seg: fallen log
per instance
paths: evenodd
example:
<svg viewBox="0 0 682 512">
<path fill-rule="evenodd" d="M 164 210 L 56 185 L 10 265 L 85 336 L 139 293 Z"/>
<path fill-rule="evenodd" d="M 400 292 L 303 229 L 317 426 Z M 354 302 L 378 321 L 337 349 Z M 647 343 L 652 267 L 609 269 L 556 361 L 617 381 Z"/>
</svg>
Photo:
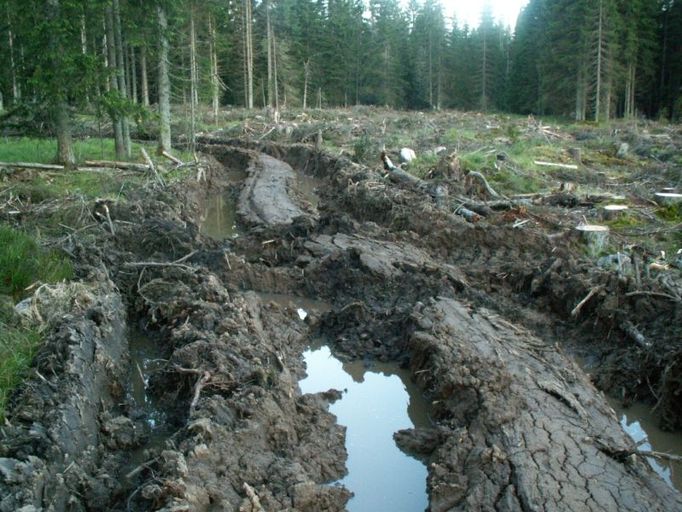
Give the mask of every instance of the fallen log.
<svg viewBox="0 0 682 512">
<path fill-rule="evenodd" d="M 24 169 L 47 170 L 64 170 L 64 165 L 50 164 L 31 163 L 21 162 L 0 162 L 0 167 L 4 167 L 12 169 Z"/>
<path fill-rule="evenodd" d="M 143 164 L 131 162 L 114 161 L 100 160 L 86 160 L 84 165 L 92 167 L 113 168 L 128 170 L 132 170 L 142 172 L 146 172 L 150 170 L 148 164 Z"/>
</svg>

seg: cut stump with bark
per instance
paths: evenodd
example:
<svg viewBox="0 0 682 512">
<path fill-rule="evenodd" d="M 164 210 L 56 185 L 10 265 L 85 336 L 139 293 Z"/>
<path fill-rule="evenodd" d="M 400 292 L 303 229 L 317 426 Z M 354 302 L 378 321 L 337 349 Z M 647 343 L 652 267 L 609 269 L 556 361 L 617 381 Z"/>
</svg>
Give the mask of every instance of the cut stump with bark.
<svg viewBox="0 0 682 512">
<path fill-rule="evenodd" d="M 617 218 L 628 211 L 629 207 L 627 205 L 613 204 L 607 204 L 602 209 L 602 218 L 605 220 L 612 220 Z"/>
<path fill-rule="evenodd" d="M 576 226 L 576 229 L 580 234 L 586 246 L 589 256 L 597 256 L 606 246 L 608 242 L 609 233 L 609 229 L 607 226 L 587 224 Z"/>
</svg>

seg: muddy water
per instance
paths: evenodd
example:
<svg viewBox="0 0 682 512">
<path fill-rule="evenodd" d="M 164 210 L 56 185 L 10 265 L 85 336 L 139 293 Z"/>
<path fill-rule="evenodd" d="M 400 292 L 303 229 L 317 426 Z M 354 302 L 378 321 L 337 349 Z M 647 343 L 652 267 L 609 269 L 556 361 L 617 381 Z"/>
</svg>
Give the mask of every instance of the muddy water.
<svg viewBox="0 0 682 512">
<path fill-rule="evenodd" d="M 153 395 L 148 392 L 150 375 L 157 371 L 166 363 L 159 343 L 140 331 L 134 330 L 129 333 L 129 348 L 131 363 L 130 386 L 129 392 L 134 405 L 134 416 L 142 420 L 147 425 L 148 438 L 145 444 L 131 453 L 131 466 L 137 465 L 145 461 L 146 456 L 145 451 L 149 449 L 161 447 L 172 433 L 172 429 L 168 422 L 167 415 Z"/>
<path fill-rule="evenodd" d="M 237 235 L 236 216 L 236 202 L 226 194 L 222 193 L 208 197 L 205 203 L 205 208 L 201 216 L 200 229 L 201 233 L 217 240 L 225 240 L 233 237 Z"/>
<path fill-rule="evenodd" d="M 307 175 L 301 172 L 297 172 L 296 177 L 295 186 L 305 200 L 309 202 L 312 207 L 317 208 L 319 204 L 319 198 L 316 191 L 321 187 L 321 180 L 317 178 Z"/>
<path fill-rule="evenodd" d="M 308 376 L 299 383 L 303 394 L 325 391 L 333 388 L 345 391 L 343 397 L 330 406 L 330 411 L 338 417 L 338 423 L 347 427 L 346 440 L 348 475 L 338 482 L 353 492 L 355 496 L 348 502 L 348 510 L 357 512 L 370 510 L 400 512 L 425 510 L 428 504 L 426 489 L 427 468 L 422 462 L 400 451 L 393 439 L 394 432 L 406 428 L 430 426 L 427 403 L 410 378 L 408 372 L 390 364 L 376 364 L 367 369 L 362 361 L 343 363 L 334 357 L 327 345 L 304 352 Z"/>
<path fill-rule="evenodd" d="M 302 321 L 311 313 L 314 313 L 318 315 L 327 312 L 331 310 L 331 305 L 325 302 L 298 296 L 263 292 L 255 292 L 263 303 L 267 303 L 272 302 L 284 308 L 295 310 Z"/>
<path fill-rule="evenodd" d="M 609 399 L 609 403 L 614 409 L 623 428 L 636 443 L 643 441 L 639 446 L 639 450 L 664 452 L 673 455 L 682 456 L 682 435 L 663 431 L 658 428 L 656 419 L 650 412 L 651 407 L 641 403 L 637 403 L 626 409 L 622 407 L 617 400 Z M 652 467 L 663 479 L 678 490 L 682 491 L 682 465 L 649 458 Z"/>
</svg>

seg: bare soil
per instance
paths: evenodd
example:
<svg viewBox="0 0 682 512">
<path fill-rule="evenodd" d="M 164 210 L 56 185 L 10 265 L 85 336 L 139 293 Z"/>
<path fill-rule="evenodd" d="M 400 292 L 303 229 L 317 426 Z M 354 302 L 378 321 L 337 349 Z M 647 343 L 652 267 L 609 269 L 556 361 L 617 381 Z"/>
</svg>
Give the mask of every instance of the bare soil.
<svg viewBox="0 0 682 512">
<path fill-rule="evenodd" d="M 377 165 L 366 165 L 312 146 L 230 138 L 220 134 L 201 139 L 206 181 L 189 180 L 173 188 L 140 190 L 132 200 L 87 203 L 93 212 L 106 203 L 115 231 L 102 216 L 99 229 L 60 240 L 71 256 L 90 299 L 76 302 L 51 328 L 27 382 L 14 394 L 0 438 L 0 510 L 117 510 L 344 511 L 351 491 L 330 484 L 345 474 L 344 429 L 327 410 L 339 391 L 302 396 L 297 383 L 305 374 L 302 354 L 313 336 L 327 338 L 340 357 L 397 362 L 407 368 L 433 407 L 433 427 L 396 432 L 398 445 L 428 461 L 429 510 L 583 510 L 682 511 L 682 495 L 665 484 L 637 452 L 600 390 L 615 391 L 630 400 L 650 399 L 668 428 L 682 427 L 681 283 L 679 272 L 653 270 L 643 255 L 640 275 L 598 266 L 584 251 L 569 222 L 595 206 L 582 195 L 548 193 L 526 204 L 491 207 L 450 156 L 443 156 L 422 182 L 396 181 Z M 132 328 L 141 328 L 163 354 L 146 378 L 147 392 L 165 420 L 162 443 L 130 393 L 131 371 L 130 342 Z M 221 242 L 202 235 L 198 227 L 205 198 L 220 191 L 238 201 L 240 237 Z M 300 319 L 296 311 L 260 298 L 259 292 L 294 295 L 329 303 L 331 309 Z M 318 200 L 311 203 L 296 186 L 295 172 L 319 179 Z M 455 211 L 465 201 L 483 209 L 477 222 L 469 222 Z M 592 382 L 570 355 L 590 357 Z M 291 137 L 318 131 L 291 127 Z"/>
</svg>

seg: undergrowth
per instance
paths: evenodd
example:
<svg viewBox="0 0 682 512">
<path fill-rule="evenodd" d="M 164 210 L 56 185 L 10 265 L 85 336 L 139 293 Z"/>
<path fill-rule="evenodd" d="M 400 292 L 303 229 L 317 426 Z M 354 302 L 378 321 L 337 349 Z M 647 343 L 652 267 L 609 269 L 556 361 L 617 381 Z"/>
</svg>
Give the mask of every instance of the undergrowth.
<svg viewBox="0 0 682 512">
<path fill-rule="evenodd" d="M 4 225 L 0 225 L 0 421 L 2 421 L 8 397 L 11 391 L 21 380 L 29 367 L 40 340 L 39 329 L 22 325 L 14 312 L 14 302 L 24 296 L 26 288 L 36 282 L 56 282 L 73 277 L 73 269 L 68 259 L 54 251 L 47 251 L 39 247 L 36 241 L 29 236 Z"/>
</svg>

